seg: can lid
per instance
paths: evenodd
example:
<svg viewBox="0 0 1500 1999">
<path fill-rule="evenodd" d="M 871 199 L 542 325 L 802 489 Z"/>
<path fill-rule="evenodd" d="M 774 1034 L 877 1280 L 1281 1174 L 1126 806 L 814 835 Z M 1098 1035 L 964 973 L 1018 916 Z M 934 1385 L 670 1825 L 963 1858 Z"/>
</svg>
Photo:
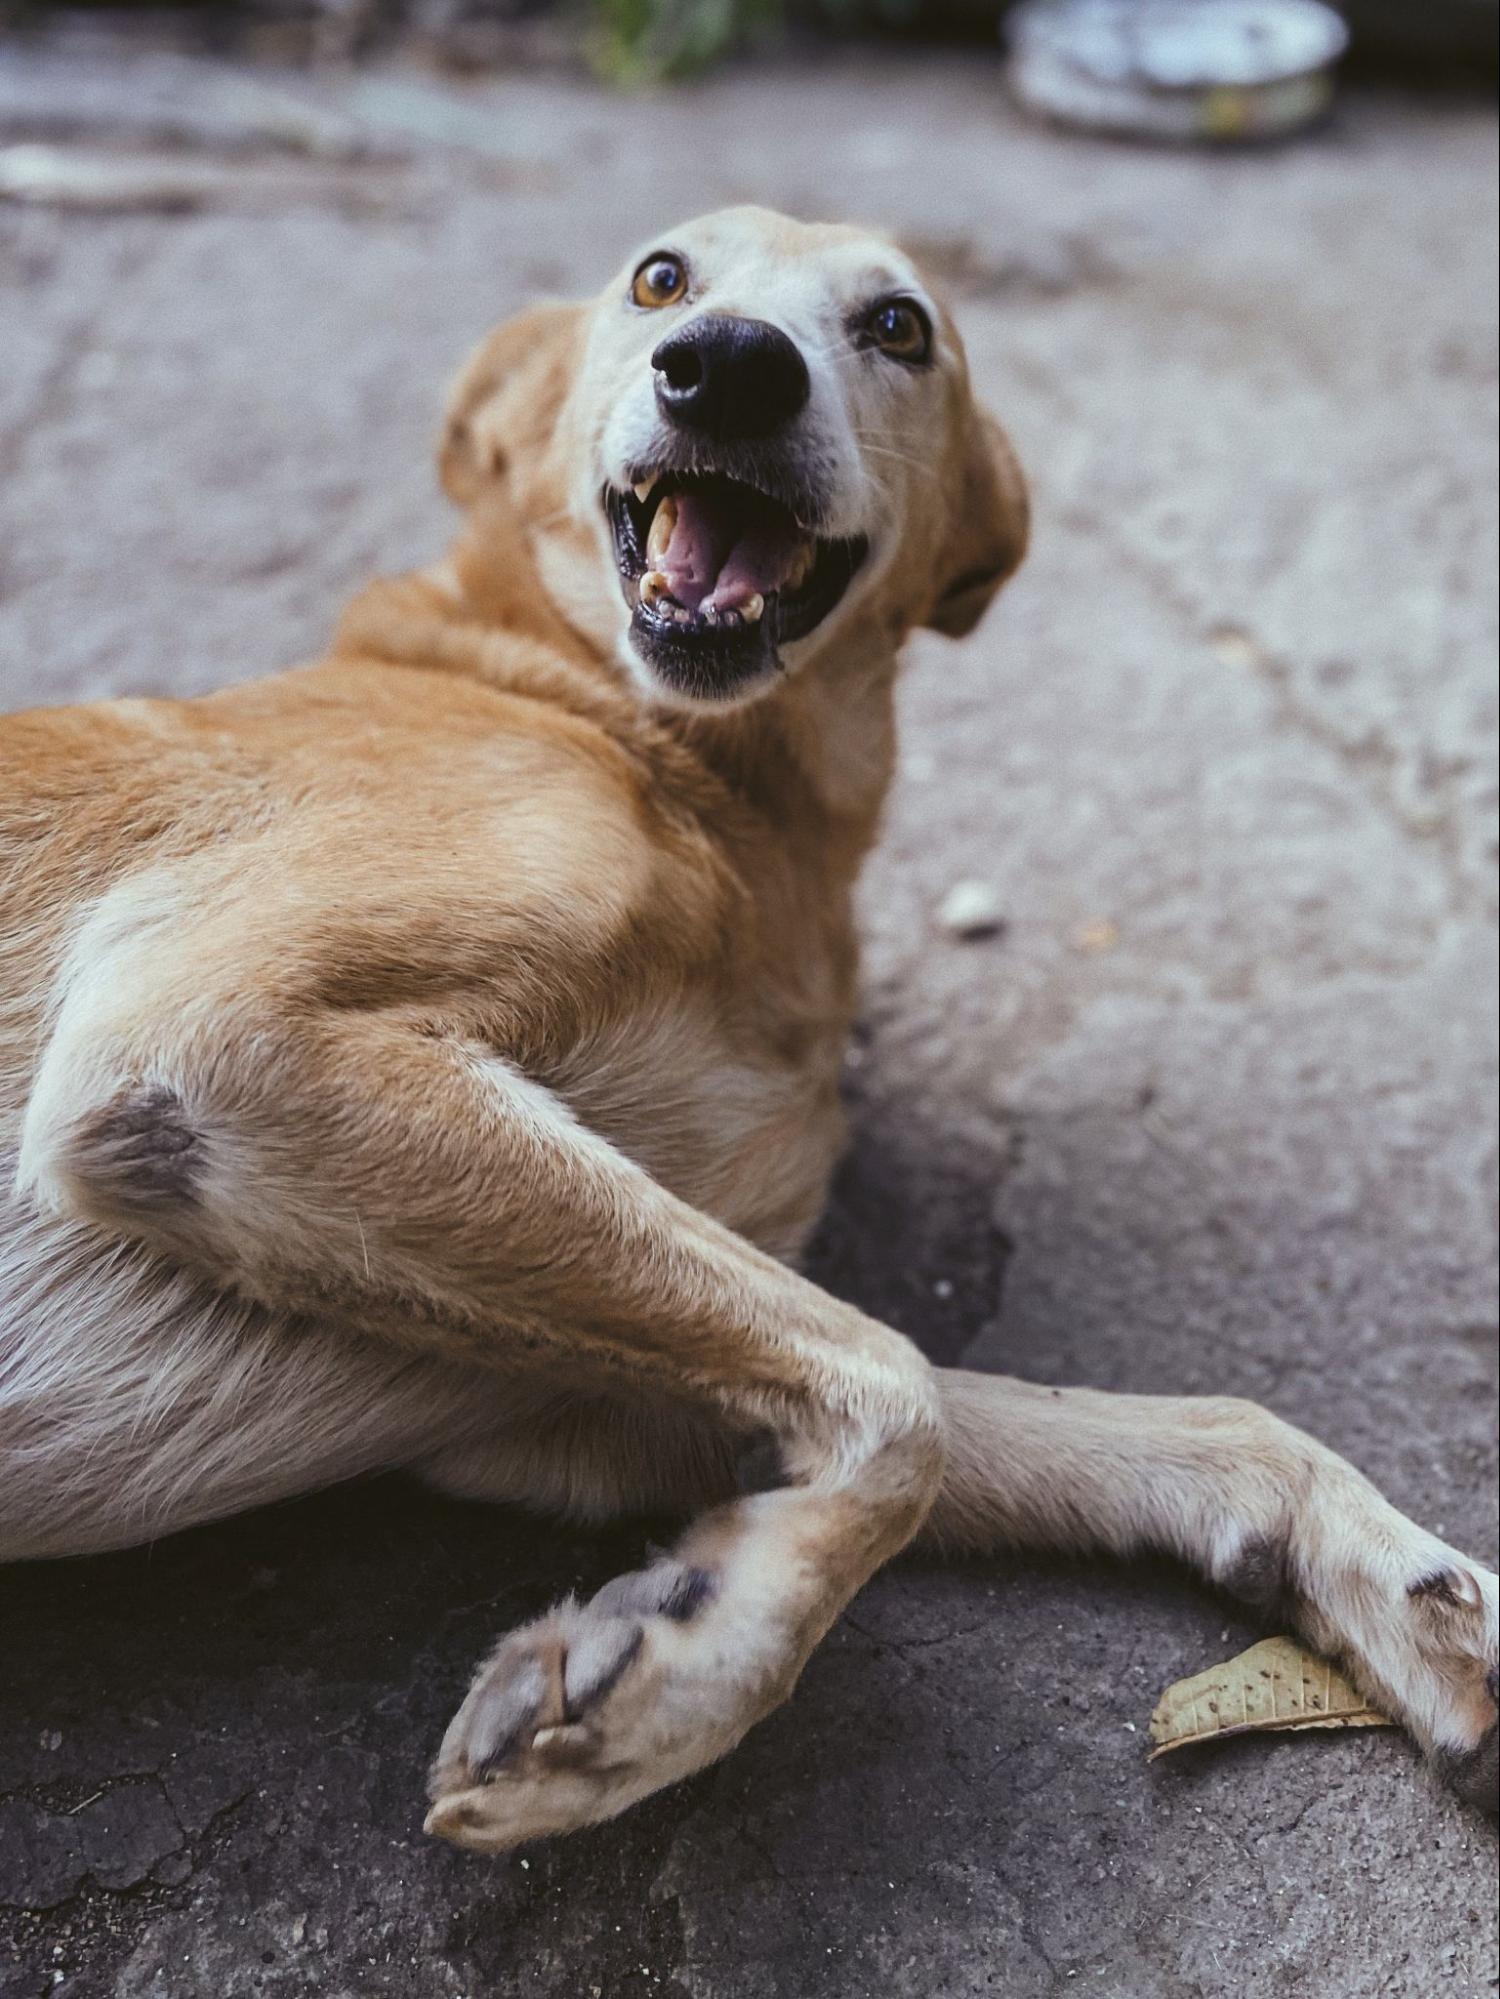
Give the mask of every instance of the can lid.
<svg viewBox="0 0 1500 1999">
<path fill-rule="evenodd" d="M 1349 35 L 1341 16 L 1321 0 L 1024 0 L 1006 22 L 1011 46 L 1018 60 L 1035 58 L 1066 65 L 1091 83 L 1169 91 L 1201 91 L 1228 86 L 1251 87 L 1285 81 L 1326 67 L 1344 53 Z"/>
</svg>

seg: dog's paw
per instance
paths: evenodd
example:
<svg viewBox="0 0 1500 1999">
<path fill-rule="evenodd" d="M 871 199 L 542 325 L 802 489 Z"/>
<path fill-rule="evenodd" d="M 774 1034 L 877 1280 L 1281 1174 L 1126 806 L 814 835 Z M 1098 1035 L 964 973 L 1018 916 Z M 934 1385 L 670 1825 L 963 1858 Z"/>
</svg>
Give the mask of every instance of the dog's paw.
<svg viewBox="0 0 1500 1999">
<path fill-rule="evenodd" d="M 1417 1646 L 1431 1681 L 1431 1718 L 1425 1736 L 1436 1771 L 1467 1805 L 1493 1816 L 1500 1815 L 1500 1732 L 1496 1728 L 1500 1703 L 1500 1577 L 1476 1564 L 1456 1559 L 1424 1573 L 1408 1585 L 1407 1602 L 1419 1625 Z"/>
<path fill-rule="evenodd" d="M 1338 1570 L 1305 1599 L 1304 1629 L 1320 1648 L 1340 1654 L 1354 1676 L 1382 1709 L 1408 1727 L 1427 1751 L 1435 1771 L 1468 1805 L 1494 1816 L 1500 1809 L 1497 1773 L 1497 1697 L 1500 1693 L 1500 1578 L 1402 1520 L 1399 1533 L 1380 1535 L 1380 1557 Z"/>
<path fill-rule="evenodd" d="M 668 1560 L 612 1581 L 586 1604 L 571 1599 L 506 1638 L 483 1667 L 446 1734 L 432 1776 L 426 1830 L 476 1850 L 492 1852 L 610 1818 L 653 1791 L 726 1753 L 764 1709 L 753 1700 L 724 1643 L 730 1634 L 715 1613 L 720 1579 L 708 1568 Z"/>
<path fill-rule="evenodd" d="M 1500 1816 L 1500 1725 L 1495 1717 L 1500 1707 L 1500 1671 L 1492 1666 L 1485 1677 L 1491 1719 L 1476 1744 L 1462 1749 L 1440 1747 L 1434 1751 L 1433 1760 L 1438 1774 L 1465 1804 L 1492 1817 Z"/>
</svg>

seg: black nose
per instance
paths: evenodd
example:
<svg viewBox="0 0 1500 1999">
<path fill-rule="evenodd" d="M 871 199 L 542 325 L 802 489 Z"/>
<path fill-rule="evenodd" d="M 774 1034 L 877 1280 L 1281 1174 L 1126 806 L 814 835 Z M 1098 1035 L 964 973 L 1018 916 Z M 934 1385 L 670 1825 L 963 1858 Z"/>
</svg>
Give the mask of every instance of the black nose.
<svg viewBox="0 0 1500 1999">
<path fill-rule="evenodd" d="M 767 436 L 789 422 L 805 407 L 811 389 L 807 367 L 798 349 L 788 336 L 767 322 L 726 314 L 703 314 L 664 339 L 652 355 L 656 397 L 663 414 L 674 424 L 720 439 L 742 439 Z"/>
</svg>

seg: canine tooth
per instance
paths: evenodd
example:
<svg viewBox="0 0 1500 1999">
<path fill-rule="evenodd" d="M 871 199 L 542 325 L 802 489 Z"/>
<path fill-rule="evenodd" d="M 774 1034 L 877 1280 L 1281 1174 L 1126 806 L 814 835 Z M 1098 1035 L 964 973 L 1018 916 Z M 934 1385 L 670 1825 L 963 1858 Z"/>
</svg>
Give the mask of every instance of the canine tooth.
<svg viewBox="0 0 1500 1999">
<path fill-rule="evenodd" d="M 664 573 L 658 570 L 653 569 L 645 572 L 640 579 L 639 590 L 640 600 L 645 604 L 654 605 L 670 594 L 668 580 Z"/>
<path fill-rule="evenodd" d="M 809 543 L 804 542 L 799 546 L 782 586 L 783 589 L 794 590 L 801 588 L 815 564 L 816 554 L 814 547 Z"/>
<path fill-rule="evenodd" d="M 649 480 L 636 483 L 633 487 L 633 491 L 636 498 L 643 505 L 649 498 L 654 489 L 655 481 Z"/>
<path fill-rule="evenodd" d="M 752 593 L 739 607 L 740 614 L 746 623 L 754 623 L 762 617 L 765 607 L 764 597 L 758 593 Z"/>
<path fill-rule="evenodd" d="M 646 552 L 649 560 L 654 563 L 664 556 L 676 526 L 678 509 L 675 501 L 669 495 L 660 502 L 652 521 L 648 537 Z"/>
</svg>

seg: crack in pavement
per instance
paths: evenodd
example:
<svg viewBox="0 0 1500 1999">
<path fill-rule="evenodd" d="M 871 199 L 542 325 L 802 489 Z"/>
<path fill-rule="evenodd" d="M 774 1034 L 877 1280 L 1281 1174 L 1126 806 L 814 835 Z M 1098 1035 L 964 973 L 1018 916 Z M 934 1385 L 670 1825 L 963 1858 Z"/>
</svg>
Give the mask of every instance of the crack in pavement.
<svg viewBox="0 0 1500 1999">
<path fill-rule="evenodd" d="M 1403 752 L 1372 728 L 1353 738 L 1300 697 L 1291 663 L 1263 643 L 1245 626 L 1216 619 L 1191 593 L 1180 574 L 1139 547 L 1106 516 L 1075 505 L 1059 508 L 1059 524 L 1100 540 L 1188 631 L 1193 642 L 1230 645 L 1271 697 L 1273 724 L 1327 752 L 1355 781 L 1360 794 L 1413 852 L 1435 854 L 1452 916 L 1491 918 L 1495 904 L 1465 874 L 1452 807 L 1442 807 L 1434 819 L 1414 816 L 1396 795 L 1394 776 L 1403 763 Z M 1081 407 L 1052 369 L 1032 353 L 1008 357 L 1016 375 L 1046 396 L 1073 425 L 1084 423 Z"/>
</svg>

